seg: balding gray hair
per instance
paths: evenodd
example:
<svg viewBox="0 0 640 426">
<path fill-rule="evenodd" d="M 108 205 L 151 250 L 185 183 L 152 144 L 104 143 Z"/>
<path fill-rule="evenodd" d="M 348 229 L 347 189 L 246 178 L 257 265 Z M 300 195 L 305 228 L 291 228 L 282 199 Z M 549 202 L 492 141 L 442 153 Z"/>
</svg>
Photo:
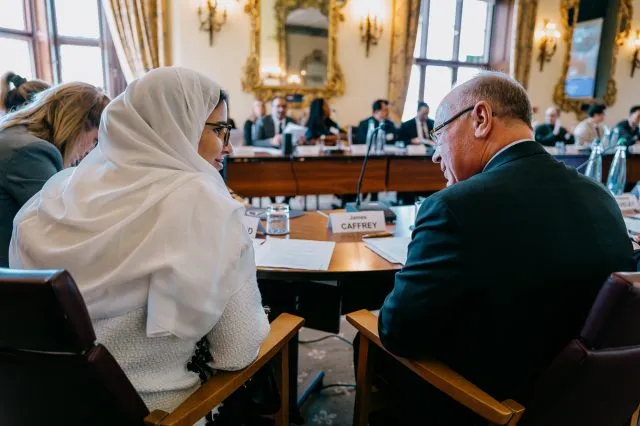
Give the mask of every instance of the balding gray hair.
<svg viewBox="0 0 640 426">
<path fill-rule="evenodd" d="M 464 102 L 465 107 L 473 105 L 481 101 L 485 101 L 489 103 L 497 115 L 504 118 L 510 118 L 524 122 L 530 128 L 532 128 L 532 106 L 527 93 L 523 86 L 515 80 L 503 73 L 486 71 L 480 73 L 458 88 L 461 101 Z"/>
</svg>

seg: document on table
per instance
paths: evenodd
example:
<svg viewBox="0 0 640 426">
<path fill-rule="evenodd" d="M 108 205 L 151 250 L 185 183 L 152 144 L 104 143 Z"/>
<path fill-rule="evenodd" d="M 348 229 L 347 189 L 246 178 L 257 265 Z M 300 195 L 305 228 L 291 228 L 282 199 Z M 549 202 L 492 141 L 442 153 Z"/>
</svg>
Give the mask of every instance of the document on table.
<svg viewBox="0 0 640 426">
<path fill-rule="evenodd" d="M 259 245 L 254 244 L 256 264 L 259 267 L 265 267 L 324 271 L 328 270 L 335 245 L 335 242 L 316 241 L 289 239 L 278 239 L 272 238 Z"/>
<path fill-rule="evenodd" d="M 391 263 L 398 263 L 403 265 L 406 263 L 407 259 L 408 246 L 411 240 L 411 237 L 390 237 L 388 238 L 368 238 L 363 239 L 365 246 L 379 255 Z"/>
<path fill-rule="evenodd" d="M 624 216 L 624 220 L 627 228 L 629 232 L 636 234 L 640 234 L 640 215 L 633 215 L 635 216 L 625 217 Z"/>
</svg>

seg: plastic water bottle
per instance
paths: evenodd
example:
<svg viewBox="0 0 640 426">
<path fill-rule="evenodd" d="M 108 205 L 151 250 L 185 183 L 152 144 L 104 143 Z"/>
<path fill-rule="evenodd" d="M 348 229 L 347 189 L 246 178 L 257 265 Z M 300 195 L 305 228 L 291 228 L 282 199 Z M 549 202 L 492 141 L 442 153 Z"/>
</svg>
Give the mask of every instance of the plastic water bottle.
<svg viewBox="0 0 640 426">
<path fill-rule="evenodd" d="M 600 143 L 600 140 L 596 138 L 593 142 L 591 148 L 591 152 L 585 172 L 585 176 L 590 178 L 598 182 L 602 182 L 602 154 L 603 150 Z"/>
<path fill-rule="evenodd" d="M 373 132 L 374 132 L 375 128 L 375 124 L 373 119 L 369 119 L 368 126 L 368 128 L 366 138 L 366 144 L 373 143 L 375 142 L 371 140 Z"/>
<path fill-rule="evenodd" d="M 384 154 L 384 148 L 386 141 L 386 134 L 384 130 L 380 129 L 377 134 L 376 137 L 376 143 L 375 148 L 376 154 Z"/>
<path fill-rule="evenodd" d="M 626 182 L 626 156 L 627 148 L 625 144 L 627 140 L 623 137 L 618 139 L 618 144 L 614 158 L 611 165 L 607 182 L 607 189 L 614 195 L 619 195 L 623 193 Z"/>
</svg>

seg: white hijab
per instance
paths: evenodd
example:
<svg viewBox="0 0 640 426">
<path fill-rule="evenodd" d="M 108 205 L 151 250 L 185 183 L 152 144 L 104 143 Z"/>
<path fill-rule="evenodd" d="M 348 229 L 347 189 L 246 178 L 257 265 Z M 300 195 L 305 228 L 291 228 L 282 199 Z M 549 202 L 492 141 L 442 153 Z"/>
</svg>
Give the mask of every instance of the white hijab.
<svg viewBox="0 0 640 426">
<path fill-rule="evenodd" d="M 242 222 L 244 206 L 232 199 L 219 173 L 197 153 L 198 143 L 205 121 L 219 102 L 221 88 L 202 74 L 182 68 L 169 67 L 154 70 L 130 84 L 124 92 L 108 105 L 102 117 L 98 146 L 75 168 L 63 170 L 48 181 L 41 192 L 35 195 L 16 216 L 10 251 L 11 267 L 34 268 L 65 268 L 72 274 L 85 298 L 91 317 L 95 319 L 117 316 L 147 305 L 147 336 L 152 337 L 172 334 L 185 339 L 199 339 L 211 330 L 220 317 L 229 299 L 240 285 L 233 277 L 241 255 L 252 248 Z"/>
</svg>

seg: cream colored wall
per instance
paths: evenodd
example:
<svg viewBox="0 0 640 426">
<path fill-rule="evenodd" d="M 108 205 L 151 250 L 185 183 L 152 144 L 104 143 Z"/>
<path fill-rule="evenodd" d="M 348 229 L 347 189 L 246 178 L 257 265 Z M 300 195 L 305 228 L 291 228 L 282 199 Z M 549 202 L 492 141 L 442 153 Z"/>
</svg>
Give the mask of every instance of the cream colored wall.
<svg viewBox="0 0 640 426">
<path fill-rule="evenodd" d="M 345 21 L 340 24 L 338 34 L 338 60 L 345 75 L 346 85 L 345 95 L 332 100 L 331 105 L 337 112 L 337 121 L 343 125 L 356 123 L 370 114 L 371 103 L 377 98 L 385 98 L 387 93 L 390 44 L 392 0 L 350 0 L 344 9 Z M 241 86 L 242 72 L 249 50 L 250 20 L 243 10 L 244 0 L 239 3 L 231 0 L 225 2 L 229 4 L 228 21 L 220 32 L 214 34 L 214 45 L 209 47 L 208 34 L 199 30 L 197 11 L 198 0 L 171 0 L 171 29 L 173 64 L 197 70 L 209 76 L 220 84 L 231 94 L 231 116 L 240 126 L 249 114 L 253 99 L 252 95 L 243 91 Z M 382 38 L 377 46 L 372 47 L 369 58 L 365 58 L 364 45 L 360 43 L 359 21 L 363 8 L 378 1 L 385 25 Z"/>
<path fill-rule="evenodd" d="M 535 119 L 542 121 L 544 117 L 544 110 L 553 103 L 553 93 L 562 71 L 562 65 L 567 46 L 563 40 L 558 45 L 558 50 L 550 63 L 546 63 L 541 73 L 536 58 L 539 51 L 536 45 L 533 50 L 532 65 L 528 88 L 532 101 L 539 109 Z M 629 106 L 640 104 L 640 73 L 636 72 L 635 78 L 630 78 L 630 63 L 633 49 L 626 43 L 619 51 L 615 77 L 618 89 L 617 100 L 615 104 L 607 109 L 607 124 L 612 125 L 628 115 Z M 560 0 L 540 0 L 538 10 L 536 29 L 542 28 L 542 21 L 545 17 L 554 21 L 560 26 Z M 640 0 L 633 0 L 634 13 L 632 29 L 640 29 Z M 577 122 L 576 114 L 564 112 L 561 119 L 564 124 L 571 125 Z"/>
</svg>

